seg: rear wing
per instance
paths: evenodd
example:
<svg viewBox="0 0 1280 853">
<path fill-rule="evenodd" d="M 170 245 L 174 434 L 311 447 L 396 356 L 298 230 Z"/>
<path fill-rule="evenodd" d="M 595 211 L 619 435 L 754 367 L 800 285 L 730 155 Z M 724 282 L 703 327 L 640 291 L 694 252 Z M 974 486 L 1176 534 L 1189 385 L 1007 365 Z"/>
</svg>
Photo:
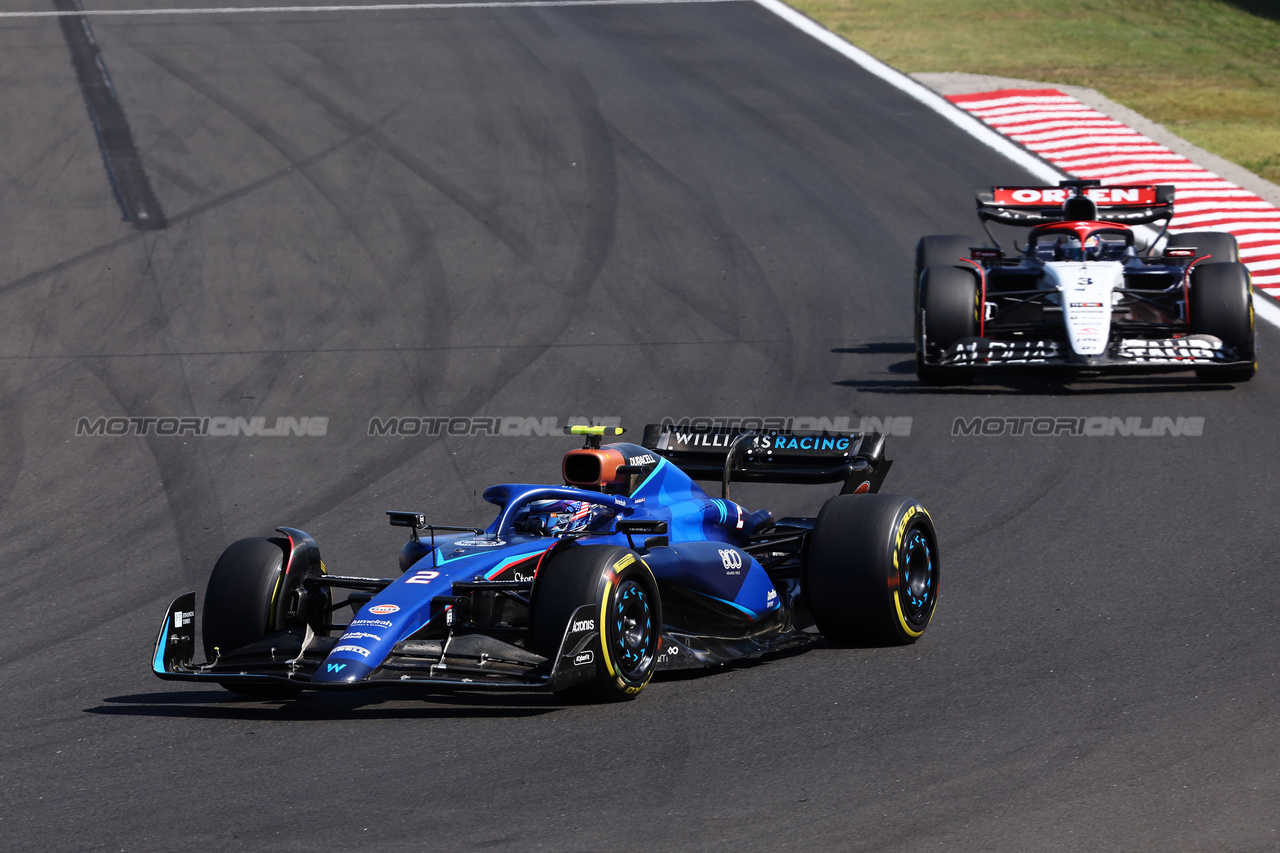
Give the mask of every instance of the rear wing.
<svg viewBox="0 0 1280 853">
<path fill-rule="evenodd" d="M 977 207 L 980 220 L 1014 226 L 1031 226 L 1078 219 L 1086 219 L 1132 225 L 1140 225 L 1169 220 L 1173 217 L 1174 185 L 1132 185 L 1102 186 L 1098 180 L 1064 180 L 1056 187 L 1030 186 L 999 186 L 977 192 Z M 1092 200 L 1093 216 L 1075 215 L 1066 201 L 1073 198 Z"/>
<path fill-rule="evenodd" d="M 841 494 L 878 491 L 893 462 L 884 458 L 885 436 L 876 432 L 810 432 L 729 428 L 703 428 L 665 424 L 645 426 L 642 444 L 670 461 L 692 478 L 699 480 L 721 480 L 723 494 L 727 499 L 730 481 L 803 484 L 843 483 Z"/>
</svg>

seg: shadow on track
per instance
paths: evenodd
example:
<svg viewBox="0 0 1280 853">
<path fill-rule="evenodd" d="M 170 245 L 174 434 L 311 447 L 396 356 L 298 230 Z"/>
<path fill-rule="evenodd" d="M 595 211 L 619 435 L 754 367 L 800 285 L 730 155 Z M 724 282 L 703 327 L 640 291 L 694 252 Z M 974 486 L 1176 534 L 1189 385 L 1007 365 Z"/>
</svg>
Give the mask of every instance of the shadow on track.
<svg viewBox="0 0 1280 853">
<path fill-rule="evenodd" d="M 1190 380 L 1159 377 L 1126 377 L 1073 379 L 1074 383 L 1049 376 L 1019 376 L 991 377 L 971 385 L 943 386 L 924 385 L 914 378 L 915 362 L 903 362 L 889 367 L 891 373 L 913 374 L 911 379 L 853 379 L 833 381 L 832 385 L 885 394 L 947 396 L 1054 396 L 1073 397 L 1223 391 L 1233 390 L 1234 386 L 1226 383 L 1212 384 Z"/>
<path fill-rule="evenodd" d="M 910 342 L 883 342 L 859 344 L 849 347 L 831 349 L 831 352 L 839 354 L 914 354 L 914 344 Z"/>
<path fill-rule="evenodd" d="M 104 704 L 84 709 L 84 713 L 106 716 L 187 718 L 191 719 L 261 721 L 318 721 L 375 719 L 517 719 L 534 718 L 570 708 L 609 703 L 581 702 L 546 693 L 524 692 L 501 693 L 453 691 L 429 692 L 419 688 L 388 687 L 339 693 L 304 692 L 295 698 L 283 700 L 254 700 L 220 689 L 173 691 L 124 695 L 104 698 Z M 815 649 L 837 648 L 819 637 L 813 644 L 771 653 L 759 658 L 732 661 L 722 665 L 654 673 L 654 683 L 693 681 L 722 675 L 732 671 L 770 665 Z M 847 646 L 842 648 L 875 648 L 871 646 Z"/>
<path fill-rule="evenodd" d="M 304 693 L 294 699 L 270 701 L 249 699 L 224 690 L 176 691 L 106 697 L 103 705 L 84 709 L 85 713 L 110 716 L 172 717 L 194 719 L 287 721 L 312 721 L 374 719 L 521 719 L 545 715 L 573 704 L 548 694 L 427 693 L 417 689 L 380 688 L 348 693 Z"/>
<path fill-rule="evenodd" d="M 974 396 L 1008 395 L 1099 396 L 1144 393 L 1179 393 L 1189 391 L 1220 391 L 1233 389 L 1233 385 L 1225 383 L 1202 383 L 1196 380 L 1171 375 L 1081 376 L 1067 372 L 1007 373 L 982 373 L 971 385 L 933 386 L 923 384 L 915 378 L 915 358 L 891 363 L 884 368 L 888 373 L 912 377 L 908 379 L 852 379 L 833 381 L 833 385 L 884 394 Z M 872 342 L 831 349 L 833 354 L 866 355 L 914 354 L 916 346 L 910 341 Z"/>
</svg>

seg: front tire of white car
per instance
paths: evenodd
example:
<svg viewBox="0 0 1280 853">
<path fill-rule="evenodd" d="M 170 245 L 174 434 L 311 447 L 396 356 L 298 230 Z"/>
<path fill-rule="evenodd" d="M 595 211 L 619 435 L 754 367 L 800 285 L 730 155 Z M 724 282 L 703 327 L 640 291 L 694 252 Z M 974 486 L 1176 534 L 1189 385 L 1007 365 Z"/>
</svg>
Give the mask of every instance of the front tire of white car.
<svg viewBox="0 0 1280 853">
<path fill-rule="evenodd" d="M 1242 263 L 1199 263 L 1192 270 L 1189 294 L 1189 324 L 1191 333 L 1211 335 L 1222 340 L 1225 345 L 1233 349 L 1244 364 L 1221 366 L 1208 365 L 1196 369 L 1197 378 L 1202 381 L 1239 383 L 1251 380 L 1257 370 L 1253 304 L 1248 270 Z"/>
<path fill-rule="evenodd" d="M 916 365 L 918 378 L 927 385 L 950 385 L 968 383 L 974 376 L 970 370 L 941 368 L 926 363 L 926 344 L 930 350 L 941 350 L 963 339 L 977 337 L 979 328 L 980 292 L 976 275 L 964 269 L 952 266 L 929 266 L 920 275 L 919 307 L 917 313 Z"/>
</svg>

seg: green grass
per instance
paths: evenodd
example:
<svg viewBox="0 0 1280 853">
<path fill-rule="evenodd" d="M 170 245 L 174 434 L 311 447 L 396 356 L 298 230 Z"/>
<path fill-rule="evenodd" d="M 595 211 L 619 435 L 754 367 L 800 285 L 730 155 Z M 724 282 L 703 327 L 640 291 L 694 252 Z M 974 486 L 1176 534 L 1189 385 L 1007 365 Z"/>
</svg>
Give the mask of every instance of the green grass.
<svg viewBox="0 0 1280 853">
<path fill-rule="evenodd" d="M 1280 0 L 1077 0 L 1068 4 L 1058 0 L 788 0 L 794 6 L 878 58 L 905 72 L 959 71 L 1089 87 L 1163 125 L 1194 144 L 1241 165 L 1275 183 L 1280 183 Z"/>
</svg>

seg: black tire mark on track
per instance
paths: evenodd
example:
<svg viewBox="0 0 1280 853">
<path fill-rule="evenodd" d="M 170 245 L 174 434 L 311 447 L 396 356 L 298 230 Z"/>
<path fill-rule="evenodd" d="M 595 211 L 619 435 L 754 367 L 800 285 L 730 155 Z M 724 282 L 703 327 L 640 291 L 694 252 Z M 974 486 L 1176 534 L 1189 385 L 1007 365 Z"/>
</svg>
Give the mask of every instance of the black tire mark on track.
<svg viewBox="0 0 1280 853">
<path fill-rule="evenodd" d="M 170 217 L 168 221 L 170 225 L 186 221 L 240 200 L 302 169 L 313 165 L 330 156 L 363 136 L 370 129 L 366 127 L 363 131 L 336 142 L 301 161 L 297 165 L 291 164 L 234 190 L 194 206 L 180 214 Z M 117 249 L 146 238 L 143 233 L 133 233 L 86 250 L 78 254 L 44 268 L 31 272 L 0 286 L 0 298 L 42 282 L 47 278 L 108 254 Z M 384 116 L 379 122 L 387 120 L 388 116 Z"/>
<path fill-rule="evenodd" d="M 493 208 L 484 205 L 425 161 L 405 148 L 380 130 L 369 133 L 370 140 L 398 163 L 459 207 L 498 238 L 519 260 L 530 261 L 535 253 L 530 241 L 499 217 Z M 278 67 L 275 71 L 277 75 L 324 109 L 340 128 L 349 130 L 365 123 L 343 107 L 320 87 L 300 75 L 290 74 Z"/>
<path fill-rule="evenodd" d="M 16 394 L 8 393 L 0 407 L 0 474 L 0 512 L 3 512 L 16 485 L 23 463 L 26 443 L 22 430 L 21 418 L 18 409 Z"/>
<path fill-rule="evenodd" d="M 166 219 L 143 168 L 127 119 L 87 18 L 83 15 L 65 15 L 58 19 L 101 151 L 107 176 L 124 218 L 140 230 L 161 230 L 167 227 Z M 84 11 L 79 0 L 53 0 L 54 9 L 64 12 Z"/>
</svg>

